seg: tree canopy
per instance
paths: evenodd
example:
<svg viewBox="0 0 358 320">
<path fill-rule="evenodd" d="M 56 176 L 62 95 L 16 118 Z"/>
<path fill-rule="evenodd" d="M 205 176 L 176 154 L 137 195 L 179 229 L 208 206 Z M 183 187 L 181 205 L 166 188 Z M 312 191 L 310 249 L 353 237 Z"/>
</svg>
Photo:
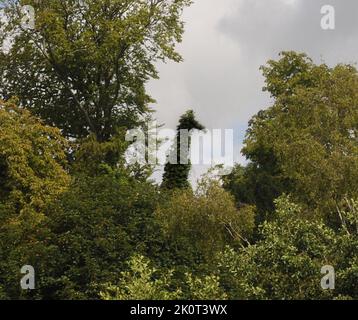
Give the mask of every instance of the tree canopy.
<svg viewBox="0 0 358 320">
<path fill-rule="evenodd" d="M 308 206 L 313 213 L 328 215 L 335 212 L 337 207 L 345 197 L 354 198 L 358 196 L 358 107 L 358 72 L 352 65 L 338 65 L 332 68 L 324 64 L 316 65 L 305 55 L 292 52 L 284 52 L 279 61 L 270 61 L 262 68 L 266 81 L 265 90 L 269 91 L 274 99 L 273 106 L 260 112 L 250 121 L 243 152 L 251 162 L 245 170 L 239 168 L 229 177 L 228 184 L 239 192 L 238 197 L 250 201 L 258 201 L 259 207 L 264 211 L 272 210 L 273 200 L 284 192 L 292 194 L 296 200 Z"/>
<path fill-rule="evenodd" d="M 175 44 L 182 40 L 183 26 L 181 19 L 182 10 L 192 2 L 188 0 L 70 0 L 66 1 L 58 0 L 41 1 L 35 0 L 22 0 L 20 4 L 30 5 L 35 9 L 36 23 L 34 29 L 23 29 L 21 25 L 18 3 L 11 1 L 4 1 L 4 11 L 8 18 L 8 24 L 0 38 L 0 48 L 7 40 L 12 39 L 12 45 L 9 50 L 0 52 L 0 97 L 7 100 L 13 96 L 19 97 L 21 106 L 25 106 L 48 123 L 57 126 L 69 137 L 86 137 L 90 132 L 102 141 L 108 140 L 120 126 L 131 128 L 139 123 L 142 115 L 149 113 L 148 104 L 154 100 L 146 93 L 145 85 L 149 79 L 159 77 L 154 63 L 159 60 L 168 60 L 180 61 L 181 57 L 175 50 Z"/>
</svg>

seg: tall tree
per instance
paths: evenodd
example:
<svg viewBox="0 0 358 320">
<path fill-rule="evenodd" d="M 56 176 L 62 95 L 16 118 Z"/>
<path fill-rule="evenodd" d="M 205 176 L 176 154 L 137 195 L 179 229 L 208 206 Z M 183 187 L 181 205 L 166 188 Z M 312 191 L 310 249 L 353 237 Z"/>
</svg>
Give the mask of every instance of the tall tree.
<svg viewBox="0 0 358 320">
<path fill-rule="evenodd" d="M 202 130 L 205 128 L 196 120 L 194 111 L 190 110 L 181 116 L 177 128 L 177 133 L 173 148 L 164 169 L 162 187 L 166 189 L 182 189 L 191 188 L 188 179 L 191 167 L 189 156 L 191 142 L 190 135 L 190 131 L 194 129 Z"/>
<path fill-rule="evenodd" d="M 62 129 L 66 136 L 77 138 L 93 133 L 101 141 L 107 141 L 119 126 L 131 127 L 138 124 L 141 116 L 149 112 L 148 104 L 154 100 L 146 93 L 145 84 L 150 78 L 158 78 L 155 62 L 159 60 L 168 60 L 181 61 L 181 57 L 175 50 L 176 43 L 181 41 L 183 32 L 182 11 L 192 0 L 45 0 L 25 0 L 19 1 L 3 0 L 4 11 L 8 19 L 0 39 L 0 47 L 11 40 L 12 44 L 8 50 L 0 51 L 0 97 L 6 99 L 12 96 L 19 97 L 21 105 L 29 108 L 48 123 L 53 124 Z M 31 5 L 35 10 L 35 29 L 22 28 L 20 5 Z"/>
<path fill-rule="evenodd" d="M 358 71 L 352 65 L 341 65 L 331 68 L 324 64 L 316 65 L 306 55 L 293 52 L 283 52 L 279 61 L 270 61 L 262 68 L 266 81 L 265 90 L 269 91 L 274 101 L 273 106 L 257 114 L 250 122 L 243 153 L 252 161 L 245 174 L 239 174 L 238 183 L 248 183 L 253 195 L 257 198 L 257 189 L 267 193 L 259 195 L 265 202 L 260 208 L 271 208 L 274 198 L 285 192 L 292 193 L 295 200 L 308 206 L 311 212 L 330 214 L 346 196 L 354 198 L 358 195 L 358 80 Z M 246 189 L 239 187 L 241 191 Z"/>
</svg>

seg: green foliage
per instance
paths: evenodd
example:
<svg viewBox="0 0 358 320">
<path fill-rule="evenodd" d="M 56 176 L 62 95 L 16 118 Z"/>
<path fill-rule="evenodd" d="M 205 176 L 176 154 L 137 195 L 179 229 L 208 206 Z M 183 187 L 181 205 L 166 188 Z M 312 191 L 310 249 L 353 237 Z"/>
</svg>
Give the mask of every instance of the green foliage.
<svg viewBox="0 0 358 320">
<path fill-rule="evenodd" d="M 51 249 L 49 258 L 43 257 L 39 260 L 42 273 L 39 285 L 39 290 L 43 291 L 43 295 L 48 298 L 68 298 L 69 290 L 72 298 L 98 298 L 98 285 L 105 282 L 111 282 L 116 280 L 120 271 L 124 269 L 126 259 L 135 250 L 154 257 L 158 256 L 161 249 L 160 241 L 161 233 L 152 216 L 157 201 L 155 189 L 148 183 L 137 182 L 122 174 L 117 174 L 104 174 L 96 177 L 80 176 L 76 178 L 68 191 L 56 202 L 48 208 L 48 220 L 45 225 L 49 230 L 49 238 L 45 241 Z M 43 260 L 50 263 L 41 265 Z"/>
<path fill-rule="evenodd" d="M 262 225 L 261 232 L 262 240 L 238 253 L 229 248 L 218 256 L 219 266 L 219 273 L 222 279 L 222 283 L 231 298 L 236 299 L 326 299 L 346 297 L 356 299 L 358 291 L 353 283 L 357 283 L 357 260 L 358 252 L 357 248 L 358 234 L 345 234 L 344 230 L 334 231 L 321 222 L 312 220 L 308 220 L 302 217 L 302 209 L 293 203 L 286 197 L 282 197 L 276 202 L 277 206 L 275 213 L 276 219 L 272 222 L 266 222 Z M 323 290 L 320 285 L 320 280 L 323 276 L 320 272 L 324 265 L 332 265 L 336 271 L 336 290 Z"/>
<path fill-rule="evenodd" d="M 175 163 L 168 161 L 165 166 L 164 170 L 162 186 L 163 189 L 171 190 L 180 189 L 190 189 L 190 184 L 188 180 L 191 167 L 190 159 L 189 154 L 191 144 L 190 137 L 191 130 L 203 130 L 204 128 L 195 118 L 195 114 L 191 109 L 184 114 L 180 117 L 178 126 L 177 127 L 177 134 L 175 140 L 174 146 L 168 159 L 174 159 Z M 181 133 L 182 130 L 187 130 L 186 135 Z M 183 141 L 182 138 L 187 139 L 187 141 Z"/>
<path fill-rule="evenodd" d="M 0 52 L 0 96 L 7 99 L 13 96 L 19 97 L 21 105 L 25 105 L 47 122 L 61 128 L 66 136 L 84 138 L 91 132 L 101 141 L 109 139 L 116 129 L 123 126 L 131 128 L 139 122 L 139 116 L 149 112 L 148 104 L 154 100 L 146 93 L 145 84 L 149 79 L 159 77 L 154 63 L 159 60 L 169 60 L 180 61 L 181 57 L 175 50 L 176 43 L 181 41 L 183 30 L 181 15 L 183 9 L 190 4 L 191 0 L 131 0 L 127 1 L 119 0 L 50 0 L 46 1 L 26 0 L 20 2 L 35 7 L 36 25 L 34 30 L 24 30 L 19 27 L 21 18 L 16 2 L 4 0 L 3 5 L 10 20 L 0 39 L 0 47 L 8 37 L 13 37 L 13 45 L 8 52 Z"/>
<path fill-rule="evenodd" d="M 186 282 L 187 292 L 181 288 L 176 288 L 172 281 L 173 277 L 173 270 L 165 271 L 161 272 L 150 266 L 150 261 L 144 257 L 139 255 L 134 255 L 129 262 L 129 271 L 122 272 L 121 279 L 118 286 L 108 285 L 106 289 L 100 294 L 103 299 L 108 300 L 173 300 L 182 299 L 205 300 L 225 299 L 226 295 L 222 291 L 219 286 L 219 278 L 213 275 L 202 278 L 194 277 L 189 273 L 186 274 Z"/>
<path fill-rule="evenodd" d="M 243 152 L 252 163 L 245 170 L 239 169 L 228 183 L 229 188 L 238 189 L 237 200 L 257 204 L 261 211 L 272 211 L 273 200 L 283 193 L 291 193 L 296 201 L 311 208 L 312 214 L 330 216 L 345 197 L 358 197 L 358 146 L 357 142 L 358 112 L 356 106 L 358 102 L 358 76 L 356 68 L 349 65 L 339 65 L 333 68 L 323 65 L 316 65 L 304 55 L 285 51 L 279 61 L 269 61 L 267 66 L 262 68 L 266 81 L 265 90 L 269 91 L 274 99 L 274 105 L 266 110 L 260 112 L 250 121 Z"/>
<path fill-rule="evenodd" d="M 255 164 L 255 162 L 251 162 L 245 167 L 238 165 L 235 166 L 230 174 L 223 177 L 223 185 L 225 189 L 233 194 L 239 207 L 246 204 L 254 205 L 258 209 L 257 225 L 270 218 L 271 214 L 274 210 L 274 205 L 273 200 L 280 196 L 284 191 L 289 190 L 290 184 L 288 179 L 282 177 L 276 169 L 270 169 L 265 166 Z"/>
<path fill-rule="evenodd" d="M 150 266 L 150 261 L 142 256 L 138 255 L 134 255 L 129 262 L 130 271 L 122 272 L 119 286 L 110 285 L 105 291 L 101 293 L 101 297 L 106 300 L 172 300 L 179 299 L 181 295 L 181 290 L 177 289 L 175 290 L 171 289 L 171 280 L 173 272 L 171 271 L 158 275 L 158 270 Z"/>
<path fill-rule="evenodd" d="M 0 102 L 0 168 L 1 186 L 0 201 L 13 203 L 13 205 L 18 207 L 19 213 L 30 209 L 41 211 L 46 203 L 64 191 L 69 181 L 69 178 L 64 168 L 66 164 L 65 157 L 65 150 L 67 143 L 60 133 L 58 129 L 43 125 L 41 121 L 30 114 L 29 111 L 17 108 L 13 103 Z"/>
<path fill-rule="evenodd" d="M 302 53 L 298 53 L 291 51 L 286 52 L 280 52 L 280 61 L 269 60 L 266 66 L 262 66 L 261 69 L 266 80 L 266 86 L 264 87 L 264 91 L 268 91 L 273 98 L 278 98 L 284 95 L 290 96 L 294 94 L 297 88 L 307 88 L 315 86 L 317 79 L 313 71 L 315 67 L 311 59 Z"/>
<path fill-rule="evenodd" d="M 15 107 L 14 100 L 0 103 L 0 299 L 200 299 L 358 299 L 358 147 L 357 140 L 358 118 L 358 71 L 351 65 L 328 66 L 315 64 L 304 54 L 283 52 L 279 61 L 270 61 L 262 70 L 266 80 L 265 90 L 270 92 L 274 102 L 273 106 L 259 113 L 250 121 L 243 151 L 251 162 L 245 167 L 237 166 L 231 174 L 221 180 L 205 177 L 194 191 L 190 189 L 188 178 L 191 165 L 166 163 L 162 189 L 149 180 L 152 167 L 127 165 L 124 131 L 150 117 L 148 105 L 151 100 L 145 89 L 146 81 L 157 76 L 154 65 L 157 60 L 181 60 L 174 47 L 180 41 L 183 30 L 180 13 L 190 0 L 138 0 L 20 1 L 35 6 L 37 19 L 35 31 L 17 30 L 11 50 L 0 52 L 0 97 L 18 96 L 21 107 L 28 107 L 44 120 L 36 119 L 27 109 Z M 177 161 L 189 159 L 190 140 L 184 148 L 180 130 L 204 129 L 191 110 L 180 118 L 173 153 Z M 19 289 L 20 269 L 25 263 L 34 266 L 36 273 L 36 290 L 26 291 Z M 9 1 L 5 10 L 10 19 L 0 37 L 0 44 L 14 31 L 19 22 L 14 1 Z M 321 285 L 321 267 L 332 264 L 336 273 L 336 290 L 322 290 Z M 60 128 L 46 126 L 45 122 Z"/>
<path fill-rule="evenodd" d="M 176 264 L 181 264 L 188 265 L 194 268 L 199 264 L 203 262 L 210 262 L 214 253 L 220 251 L 228 244 L 235 246 L 239 246 L 247 243 L 252 233 L 254 226 L 254 217 L 255 213 L 252 207 L 247 207 L 240 210 L 237 209 L 231 195 L 223 190 L 216 181 L 203 181 L 198 189 L 196 195 L 189 190 L 175 190 L 163 204 L 159 206 L 156 212 L 156 218 L 163 229 L 168 241 L 171 245 Z"/>
<path fill-rule="evenodd" d="M 124 134 L 121 132 L 111 137 L 108 141 L 103 142 L 99 142 L 94 135 L 91 135 L 77 143 L 74 143 L 74 150 L 72 153 L 73 162 L 71 168 L 74 175 L 78 175 L 97 176 L 107 172 L 116 171 L 120 171 L 120 168 L 123 168 L 125 163 L 124 154 L 128 145 L 124 140 Z"/>
<path fill-rule="evenodd" d="M 0 228 L 0 282 L 3 287 L 1 291 L 10 298 L 21 294 L 19 286 L 14 286 L 19 283 L 21 267 L 35 260 L 35 248 L 41 249 L 37 240 L 44 235 L 40 225 L 46 217 L 46 207 L 58 197 L 67 189 L 69 182 L 69 177 L 64 167 L 66 166 L 65 155 L 66 141 L 61 135 L 58 129 L 46 126 L 38 119 L 32 116 L 29 111 L 17 108 L 13 103 L 0 101 Z"/>
<path fill-rule="evenodd" d="M 187 283 L 189 290 L 189 296 L 185 299 L 202 300 L 223 300 L 227 299 L 227 296 L 220 287 L 220 277 L 213 275 L 205 276 L 204 278 L 194 277 L 189 273 L 186 274 L 187 279 Z"/>
</svg>

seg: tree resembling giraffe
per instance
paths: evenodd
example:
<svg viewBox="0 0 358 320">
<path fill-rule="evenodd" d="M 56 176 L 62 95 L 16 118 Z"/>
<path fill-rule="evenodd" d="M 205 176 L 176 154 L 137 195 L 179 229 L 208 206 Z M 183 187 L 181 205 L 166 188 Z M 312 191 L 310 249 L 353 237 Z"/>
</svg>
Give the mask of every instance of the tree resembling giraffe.
<svg viewBox="0 0 358 320">
<path fill-rule="evenodd" d="M 191 142 L 190 135 L 190 131 L 195 129 L 200 130 L 206 129 L 196 119 L 193 110 L 189 110 L 180 117 L 178 126 L 177 127 L 176 143 L 174 143 L 169 159 L 177 161 L 167 161 L 164 170 L 162 188 L 170 190 L 177 189 L 186 189 L 190 188 L 190 184 L 188 180 L 189 174 L 191 167 L 189 156 Z"/>
</svg>

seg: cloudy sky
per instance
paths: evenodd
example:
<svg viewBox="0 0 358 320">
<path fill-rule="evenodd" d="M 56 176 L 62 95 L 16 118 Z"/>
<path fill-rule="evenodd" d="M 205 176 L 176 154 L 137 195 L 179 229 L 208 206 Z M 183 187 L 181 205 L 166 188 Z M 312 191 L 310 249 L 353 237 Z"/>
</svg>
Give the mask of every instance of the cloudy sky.
<svg viewBox="0 0 358 320">
<path fill-rule="evenodd" d="M 159 65 L 161 79 L 149 83 L 149 90 L 158 103 L 154 107 L 157 112 L 157 119 L 167 127 L 174 128 L 180 115 L 188 108 L 194 108 L 201 122 L 208 128 L 235 128 L 235 158 L 239 163 L 244 161 L 239 151 L 241 146 L 248 120 L 261 109 L 268 107 L 271 103 L 268 95 L 262 92 L 263 78 L 258 68 L 269 59 L 276 58 L 281 50 L 293 50 L 305 52 L 317 62 L 325 61 L 329 66 L 340 62 L 353 63 L 358 62 L 358 0 L 194 0 L 194 4 L 185 11 L 184 18 L 186 25 L 186 30 L 183 43 L 177 46 L 185 61 L 179 64 L 171 63 Z M 336 30 L 322 30 L 321 25 L 321 8 L 325 5 L 332 5 L 335 9 Z M 193 175 L 201 174 L 202 169 L 193 167 Z"/>
</svg>

